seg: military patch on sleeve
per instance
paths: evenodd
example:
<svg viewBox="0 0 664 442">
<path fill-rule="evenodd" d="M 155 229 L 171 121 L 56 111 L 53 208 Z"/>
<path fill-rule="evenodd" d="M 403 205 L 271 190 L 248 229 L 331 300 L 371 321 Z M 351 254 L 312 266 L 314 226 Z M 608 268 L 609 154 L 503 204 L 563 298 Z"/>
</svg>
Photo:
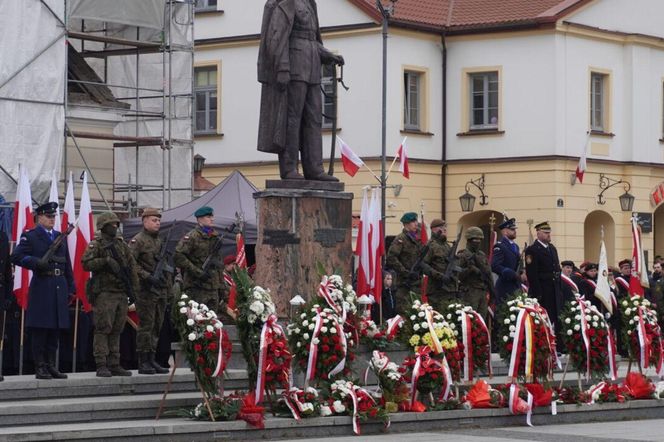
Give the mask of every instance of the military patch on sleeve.
<svg viewBox="0 0 664 442">
<path fill-rule="evenodd" d="M 532 262 L 532 256 L 530 255 L 526 255 L 525 259 L 527 264 L 531 264 Z"/>
<path fill-rule="evenodd" d="M 501 249 L 498 247 L 494 247 L 493 251 L 496 252 L 494 251 L 498 251 Z"/>
<path fill-rule="evenodd" d="M 20 239 L 20 241 L 28 240 L 26 239 L 28 238 L 24 235 L 22 235 Z"/>
</svg>

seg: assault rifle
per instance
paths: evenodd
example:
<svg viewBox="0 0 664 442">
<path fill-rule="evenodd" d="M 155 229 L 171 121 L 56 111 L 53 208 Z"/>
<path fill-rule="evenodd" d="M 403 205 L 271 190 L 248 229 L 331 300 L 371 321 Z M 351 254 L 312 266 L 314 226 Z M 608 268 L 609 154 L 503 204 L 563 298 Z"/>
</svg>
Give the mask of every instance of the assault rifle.
<svg viewBox="0 0 664 442">
<path fill-rule="evenodd" d="M 75 224 L 69 223 L 67 229 L 63 232 L 52 242 L 47 251 L 40 259 L 39 261 L 47 264 L 52 262 L 56 262 L 62 264 L 66 262 L 66 258 L 56 257 L 55 254 L 58 250 L 67 237 L 75 228 Z"/>
<path fill-rule="evenodd" d="M 155 267 L 151 276 L 153 281 L 157 281 L 160 285 L 164 278 L 164 273 L 174 274 L 174 268 L 170 263 L 172 255 L 172 251 L 169 251 L 168 244 L 174 230 L 178 223 L 177 220 L 170 229 L 160 249 Z"/>
<path fill-rule="evenodd" d="M 462 270 L 458 264 L 457 250 L 460 242 L 463 230 L 463 226 L 461 226 L 456 239 L 453 243 L 447 258 L 447 265 L 446 270 L 441 279 L 443 283 L 451 280 L 453 273 L 458 273 Z"/>
<path fill-rule="evenodd" d="M 421 266 L 424 259 L 428 253 L 430 248 L 429 244 L 428 244 L 423 247 L 418 255 L 417 259 L 409 271 L 410 276 L 413 272 L 417 272 L 418 274 L 418 278 L 416 279 L 411 279 L 409 275 L 409 278 L 413 283 L 417 281 L 419 278 L 419 271 Z"/>
<path fill-rule="evenodd" d="M 477 260 L 477 254 L 472 256 L 476 266 L 480 271 L 481 278 L 486 287 L 488 292 L 490 296 L 490 300 L 494 301 L 497 299 L 495 289 L 490 272 L 488 273 L 483 272 L 482 269 Z"/>
<path fill-rule="evenodd" d="M 129 273 L 129 269 L 127 266 L 123 266 L 117 250 L 113 241 L 108 245 L 104 247 L 109 250 L 111 256 L 118 264 L 120 268 L 120 272 L 117 276 L 123 283 L 127 291 L 128 300 L 130 305 L 135 303 L 136 299 L 133 286 L 131 277 Z"/>
<path fill-rule="evenodd" d="M 201 268 L 204 274 L 207 274 L 211 267 L 218 265 L 219 259 L 219 255 L 221 251 L 223 240 L 223 233 L 218 238 L 212 249 L 209 254 L 206 258 Z"/>
</svg>

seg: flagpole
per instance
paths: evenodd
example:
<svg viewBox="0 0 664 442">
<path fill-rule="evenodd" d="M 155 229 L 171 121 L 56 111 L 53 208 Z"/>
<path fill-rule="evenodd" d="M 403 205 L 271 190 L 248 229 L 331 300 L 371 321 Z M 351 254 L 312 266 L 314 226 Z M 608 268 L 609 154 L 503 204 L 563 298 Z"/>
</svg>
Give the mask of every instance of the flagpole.
<svg viewBox="0 0 664 442">
<path fill-rule="evenodd" d="M 403 154 L 402 152 L 401 156 L 397 155 L 395 155 L 391 164 L 390 167 L 387 172 L 386 179 L 388 178 L 397 160 L 398 159 L 402 159 Z M 403 149 L 403 145 L 404 146 L 407 139 L 405 136 L 401 144 L 401 149 Z"/>
<path fill-rule="evenodd" d="M 364 165 L 368 170 L 374 177 L 380 184 L 381 182 L 381 180 L 374 172 L 365 162 Z"/>
<path fill-rule="evenodd" d="M 73 342 L 72 365 L 72 372 L 76 374 L 77 364 L 77 337 L 78 333 L 79 313 L 79 303 L 80 301 L 78 297 L 76 298 L 75 313 L 75 318 L 74 329 Z"/>
</svg>

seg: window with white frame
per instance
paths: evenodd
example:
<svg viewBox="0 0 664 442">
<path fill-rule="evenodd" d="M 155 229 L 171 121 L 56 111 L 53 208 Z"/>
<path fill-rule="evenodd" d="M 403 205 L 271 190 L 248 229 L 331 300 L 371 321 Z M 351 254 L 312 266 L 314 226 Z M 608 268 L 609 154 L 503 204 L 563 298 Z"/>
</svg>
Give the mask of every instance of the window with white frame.
<svg viewBox="0 0 664 442">
<path fill-rule="evenodd" d="M 218 96 L 217 85 L 217 66 L 195 67 L 195 82 L 194 86 L 195 104 L 195 134 L 215 134 L 217 130 Z"/>
<path fill-rule="evenodd" d="M 607 102 L 608 92 L 607 88 L 608 80 L 608 75 L 603 73 L 591 72 L 590 99 L 590 117 L 591 129 L 592 131 L 605 132 L 607 128 L 606 118 L 607 114 Z"/>
<path fill-rule="evenodd" d="M 338 113 L 335 114 L 334 97 L 334 83 L 336 75 L 336 66 L 329 64 L 323 66 L 322 77 L 322 100 L 323 104 L 322 109 L 322 127 L 326 129 L 331 129 L 333 125 L 333 120 L 337 117 Z"/>
<path fill-rule="evenodd" d="M 197 12 L 212 11 L 216 11 L 217 9 L 217 0 L 195 0 L 195 11 Z"/>
<path fill-rule="evenodd" d="M 490 72 L 485 72 L 469 74 L 470 90 L 470 130 L 487 129 L 497 129 L 499 118 L 499 78 L 497 70 Z"/>
<path fill-rule="evenodd" d="M 404 130 L 414 130 L 418 131 L 422 129 L 421 124 L 422 114 L 421 110 L 422 94 L 422 78 L 423 74 L 419 72 L 405 71 L 404 74 L 404 113 Z"/>
</svg>

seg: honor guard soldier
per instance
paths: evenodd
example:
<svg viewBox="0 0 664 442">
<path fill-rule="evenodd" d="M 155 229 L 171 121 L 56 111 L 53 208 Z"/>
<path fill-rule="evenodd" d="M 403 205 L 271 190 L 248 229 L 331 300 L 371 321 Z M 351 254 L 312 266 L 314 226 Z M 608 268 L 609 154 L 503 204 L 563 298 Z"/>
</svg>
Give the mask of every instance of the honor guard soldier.
<svg viewBox="0 0 664 442">
<path fill-rule="evenodd" d="M 388 268 L 394 270 L 397 275 L 396 308 L 398 313 L 403 314 L 411 307 L 410 291 L 420 294 L 421 275 L 418 269 L 414 268 L 417 262 L 423 247 L 417 235 L 418 227 L 417 214 L 413 212 L 407 212 L 402 216 L 400 221 L 403 225 L 403 231 L 395 237 L 388 250 L 386 262 Z"/>
<path fill-rule="evenodd" d="M 459 252 L 459 264 L 461 271 L 459 275 L 460 291 L 460 299 L 462 303 L 470 306 L 486 320 L 488 309 L 487 293 L 493 293 L 494 291 L 492 275 L 486 254 L 479 248 L 484 237 L 482 230 L 478 227 L 469 227 L 465 234 L 467 241 L 466 249 Z"/>
<path fill-rule="evenodd" d="M 136 309 L 139 321 L 136 339 L 136 345 L 138 360 L 138 374 L 168 373 L 168 369 L 164 368 L 155 361 L 155 355 L 169 295 L 172 288 L 172 273 L 163 269 L 172 269 L 166 261 L 169 257 L 162 249 L 166 244 L 159 236 L 161 214 L 158 209 L 148 208 L 143 211 L 142 216 L 143 229 L 129 242 L 129 247 L 138 266 L 137 269 L 140 285 L 136 298 Z"/>
<path fill-rule="evenodd" d="M 69 317 L 68 304 L 75 291 L 71 264 L 66 241 L 62 240 L 55 241 L 62 234 L 54 229 L 55 219 L 58 203 L 50 202 L 36 208 L 37 226 L 33 229 L 23 233 L 12 255 L 12 261 L 15 265 L 34 271 L 30 284 L 26 317 L 26 325 L 30 330 L 36 379 L 66 379 L 66 375 L 59 372 L 56 366 L 56 355 L 59 343 L 60 330 L 69 329 Z"/>
<path fill-rule="evenodd" d="M 452 245 L 447 240 L 447 225 L 445 221 L 441 219 L 434 219 L 430 224 L 432 236 L 428 244 L 429 248 L 423 260 L 422 265 L 423 272 L 430 277 L 427 287 L 427 298 L 436 311 L 442 312 L 449 304 L 457 301 L 458 297 L 458 289 L 459 285 L 457 276 L 457 272 L 447 270 L 450 263 Z"/>
<path fill-rule="evenodd" d="M 0 329 L 0 333 L 6 329 L 7 314 L 6 312 L 11 308 L 13 296 L 13 288 L 12 267 L 10 258 L 8 237 L 4 232 L 0 231 Z M 2 368 L 0 365 L 0 382 L 4 380 L 2 373 Z M 4 336 L 0 336 L 0 341 L 4 340 Z"/>
<path fill-rule="evenodd" d="M 546 309 L 550 319 L 559 332 L 558 316 L 562 306 L 562 296 L 560 290 L 560 276 L 561 268 L 557 250 L 551 242 L 551 227 L 547 221 L 535 225 L 537 239 L 525 250 L 526 272 L 529 284 L 529 296 L 537 299 L 541 306 Z"/>
<path fill-rule="evenodd" d="M 506 220 L 498 226 L 501 232 L 502 238 L 494 245 L 491 264 L 492 271 L 499 276 L 495 283 L 496 299 L 494 300 L 496 308 L 500 307 L 510 295 L 521 288 L 521 276 L 518 274 L 521 256 L 518 244 L 515 241 L 517 234 L 517 227 L 514 217 Z"/>
<path fill-rule="evenodd" d="M 223 267 L 221 257 L 221 246 L 222 236 L 217 233 L 213 226 L 214 219 L 213 208 L 204 206 L 194 212 L 198 225 L 181 239 L 177 245 L 174 257 L 175 265 L 180 268 L 183 274 L 183 293 L 187 294 L 190 298 L 205 305 L 216 313 L 219 309 L 220 301 L 219 297 L 223 282 L 222 277 Z"/>
<path fill-rule="evenodd" d="M 99 215 L 96 224 L 98 230 L 95 239 L 91 241 L 82 257 L 82 263 L 84 270 L 92 272 L 87 289 L 94 311 L 94 329 L 93 352 L 97 368 L 97 377 L 131 376 L 131 373 L 120 366 L 120 337 L 126 322 L 128 306 L 136 301 L 136 294 L 140 291 L 136 263 L 129 248 L 122 238 L 117 235 L 120 221 L 114 213 L 106 212 Z"/>
</svg>

